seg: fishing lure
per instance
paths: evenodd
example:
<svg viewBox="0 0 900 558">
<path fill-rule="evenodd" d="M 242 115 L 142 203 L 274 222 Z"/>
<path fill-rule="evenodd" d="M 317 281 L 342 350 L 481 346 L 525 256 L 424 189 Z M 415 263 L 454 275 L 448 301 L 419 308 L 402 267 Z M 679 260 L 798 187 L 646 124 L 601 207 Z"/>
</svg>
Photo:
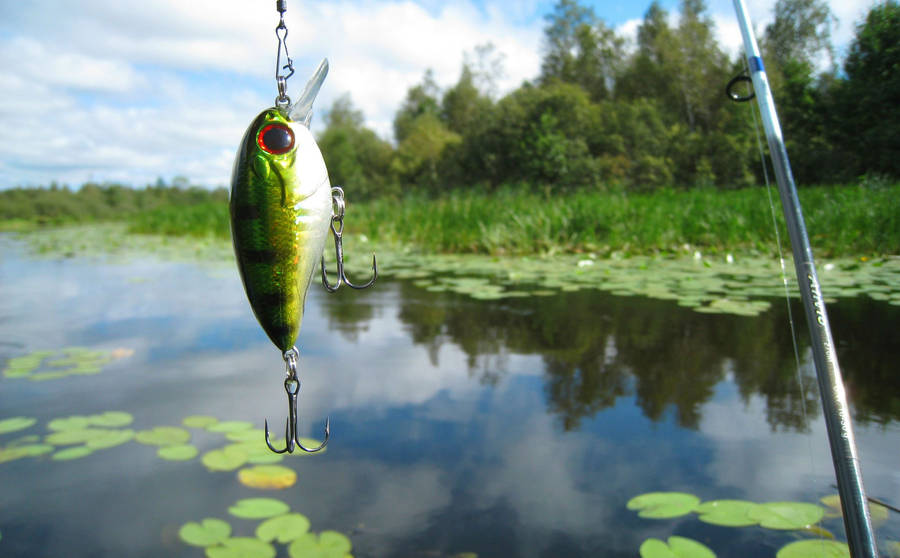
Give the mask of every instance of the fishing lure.
<svg viewBox="0 0 900 558">
<path fill-rule="evenodd" d="M 372 285 L 377 277 L 377 266 L 373 255 L 373 278 L 364 285 L 353 285 L 344 273 L 342 243 L 344 204 L 342 188 L 331 188 L 325 163 L 309 128 L 314 100 L 327 74 L 329 64 L 324 59 L 296 103 L 292 104 L 286 93 L 286 81 L 294 72 L 286 45 L 287 28 L 284 23 L 285 0 L 277 0 L 276 5 L 281 17 L 276 32 L 278 39 L 276 78 L 279 93 L 274 106 L 263 111 L 255 118 L 243 136 L 233 168 L 230 201 L 230 216 L 233 244 L 238 267 L 251 308 L 261 326 L 275 346 L 282 352 L 286 367 L 285 389 L 289 403 L 289 413 L 286 425 L 286 447 L 280 450 L 270 444 L 267 420 L 265 424 L 266 445 L 275 453 L 293 452 L 295 445 L 305 452 L 317 452 L 326 446 L 330 433 L 330 422 L 326 420 L 324 441 L 316 448 L 307 448 L 300 443 L 297 430 L 297 396 L 301 387 L 297 372 L 299 350 L 294 346 L 301 326 L 305 300 L 317 260 L 321 261 L 323 286 L 332 293 L 343 283 L 358 290 Z M 334 236 L 338 275 L 337 284 L 328 283 L 323 253 L 329 225 Z M 282 49 L 288 64 L 281 65 Z"/>
</svg>

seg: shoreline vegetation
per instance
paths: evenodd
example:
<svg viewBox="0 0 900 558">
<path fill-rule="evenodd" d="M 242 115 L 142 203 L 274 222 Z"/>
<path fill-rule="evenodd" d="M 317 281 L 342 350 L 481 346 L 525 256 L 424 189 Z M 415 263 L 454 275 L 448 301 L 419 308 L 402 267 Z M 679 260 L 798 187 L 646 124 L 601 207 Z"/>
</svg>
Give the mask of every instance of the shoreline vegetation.
<svg viewBox="0 0 900 558">
<path fill-rule="evenodd" d="M 419 252 L 503 256 L 590 254 L 600 257 L 661 254 L 726 253 L 778 256 L 778 249 L 769 200 L 771 196 L 785 254 L 790 250 L 775 186 L 726 190 L 704 189 L 663 189 L 644 194 L 617 190 L 548 194 L 531 189 L 507 187 L 490 193 L 465 190 L 432 197 L 415 193 L 403 197 L 354 202 L 350 191 L 345 221 L 348 234 L 363 235 L 374 243 L 402 245 Z M 67 188 L 18 188 L 0 191 L 0 231 L 26 231 L 83 224 L 124 223 L 129 233 L 187 237 L 229 239 L 227 192 L 223 189 L 155 186 L 138 190 L 121 186 L 88 184 L 75 191 Z M 865 179 L 856 185 L 806 187 L 798 191 L 815 255 L 826 258 L 868 258 L 900 254 L 900 183 Z"/>
</svg>

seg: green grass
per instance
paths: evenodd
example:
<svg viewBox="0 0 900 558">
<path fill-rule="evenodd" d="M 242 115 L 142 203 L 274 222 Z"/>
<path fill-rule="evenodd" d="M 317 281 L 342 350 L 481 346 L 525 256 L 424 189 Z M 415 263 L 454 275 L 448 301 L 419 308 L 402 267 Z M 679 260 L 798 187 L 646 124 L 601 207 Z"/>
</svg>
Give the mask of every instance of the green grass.
<svg viewBox="0 0 900 558">
<path fill-rule="evenodd" d="M 538 254 L 591 252 L 599 255 L 622 254 L 644 254 L 693 251 L 777 254 L 774 228 L 766 188 L 723 191 L 708 189 L 681 190 L 665 189 L 650 193 L 590 192 L 550 195 L 506 188 L 497 192 L 457 191 L 435 198 L 413 193 L 404 198 L 357 202 L 349 191 L 345 222 L 348 234 L 364 234 L 376 241 L 406 244 L 433 253 Z M 126 209 L 110 210 L 100 200 L 111 197 L 101 188 L 89 197 L 91 211 L 79 211 L 79 193 L 66 192 L 53 198 L 45 190 L 29 197 L 27 190 L 14 193 L 19 212 L 0 212 L 0 230 L 26 230 L 31 226 L 78 222 L 126 221 L 130 232 L 179 236 L 229 238 L 228 210 L 223 192 L 173 191 L 162 189 Z M 873 187 L 845 186 L 802 188 L 799 193 L 814 253 L 823 257 L 892 255 L 900 253 L 900 184 Z M 772 194 L 785 251 L 789 251 L 778 194 L 773 187 Z M 5 201 L 0 191 L 0 206 Z"/>
<path fill-rule="evenodd" d="M 380 201 L 348 205 L 346 221 L 349 230 L 361 232 L 375 240 L 409 243 L 428 251 L 461 253 L 518 254 L 567 252 L 630 253 L 678 252 L 688 250 L 776 253 L 775 230 L 765 188 L 732 191 L 700 190 L 681 191 L 663 190 L 648 194 L 580 193 L 560 196 L 504 191 L 495 194 L 455 193 L 437 199 L 415 196 L 397 201 Z M 815 252 L 827 257 L 896 254 L 900 251 L 900 186 L 875 190 L 853 186 L 806 188 L 799 193 Z M 771 191 L 785 249 L 789 250 L 777 191 Z"/>
</svg>

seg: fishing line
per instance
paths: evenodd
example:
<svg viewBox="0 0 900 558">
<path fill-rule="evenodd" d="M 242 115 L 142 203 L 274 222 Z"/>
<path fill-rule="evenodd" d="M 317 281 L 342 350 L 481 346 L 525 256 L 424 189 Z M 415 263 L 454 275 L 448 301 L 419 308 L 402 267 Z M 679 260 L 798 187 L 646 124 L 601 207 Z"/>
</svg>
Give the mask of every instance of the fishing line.
<svg viewBox="0 0 900 558">
<path fill-rule="evenodd" d="M 755 136 L 763 172 L 770 212 L 777 245 L 781 272 L 781 276 L 795 362 L 796 379 L 800 392 L 800 406 L 804 425 L 810 424 L 806 405 L 806 392 L 803 380 L 797 335 L 791 304 L 789 281 L 786 268 L 783 245 L 777 219 L 777 212 L 772 193 L 772 188 L 760 129 L 761 125 L 757 116 L 758 106 L 752 103 L 751 112 L 754 124 Z M 812 438 L 807 435 L 808 454 L 810 461 L 810 471 L 815 475 L 815 460 L 813 456 Z M 745 60 L 745 70 L 749 76 L 749 69 Z"/>
</svg>

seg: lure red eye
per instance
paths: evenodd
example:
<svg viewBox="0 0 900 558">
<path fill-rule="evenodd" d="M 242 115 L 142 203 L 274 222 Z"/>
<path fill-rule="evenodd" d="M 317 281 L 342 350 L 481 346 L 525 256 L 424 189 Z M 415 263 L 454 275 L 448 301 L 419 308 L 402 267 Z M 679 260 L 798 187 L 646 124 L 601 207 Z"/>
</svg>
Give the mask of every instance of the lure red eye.
<svg viewBox="0 0 900 558">
<path fill-rule="evenodd" d="M 282 124 L 274 123 L 264 126 L 259 132 L 257 138 L 257 142 L 260 148 L 266 152 L 277 155 L 286 153 L 292 149 L 294 145 L 294 135 L 290 128 Z"/>
</svg>

